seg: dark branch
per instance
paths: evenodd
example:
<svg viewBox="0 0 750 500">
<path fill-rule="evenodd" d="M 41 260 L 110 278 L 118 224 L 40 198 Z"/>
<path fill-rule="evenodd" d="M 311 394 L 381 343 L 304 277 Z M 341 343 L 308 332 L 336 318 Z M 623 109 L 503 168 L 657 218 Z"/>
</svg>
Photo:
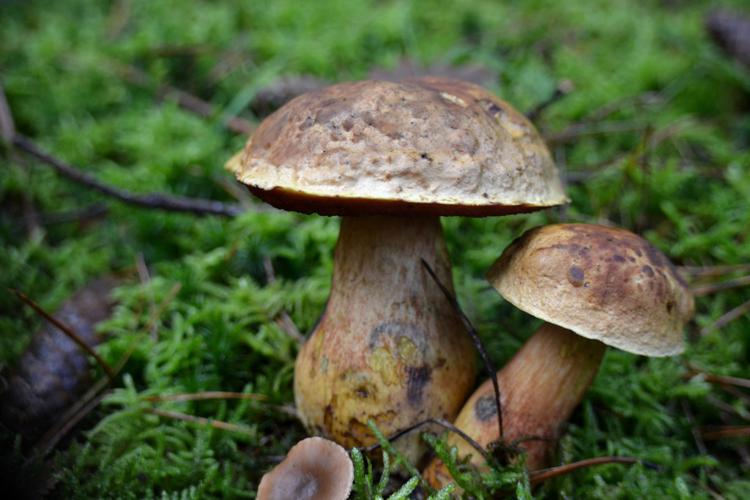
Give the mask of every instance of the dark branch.
<svg viewBox="0 0 750 500">
<path fill-rule="evenodd" d="M 3 142 L 10 144 L 14 136 L 16 135 L 14 121 L 2 86 L 0 86 L 0 138 L 2 138 Z"/>
<path fill-rule="evenodd" d="M 446 420 L 438 418 L 430 418 L 410 426 L 395 433 L 387 438 L 389 442 L 394 441 L 411 432 L 425 425 L 434 424 L 458 435 L 477 451 L 488 463 L 492 461 L 492 457 L 481 445 L 460 429 Z M 362 449 L 369 453 L 377 449 L 381 446 L 379 442 Z"/>
<path fill-rule="evenodd" d="M 706 285 L 695 286 L 691 288 L 691 290 L 694 296 L 705 296 L 717 292 L 750 285 L 750 275 L 718 283 L 714 283 Z"/>
<path fill-rule="evenodd" d="M 128 204 L 149 208 L 171 211 L 192 213 L 198 215 L 217 215 L 231 217 L 238 215 L 243 212 L 242 206 L 210 200 L 152 193 L 148 194 L 137 194 L 102 183 L 94 177 L 51 155 L 41 149 L 30 139 L 20 134 L 15 134 L 12 139 L 11 144 L 18 149 L 49 165 L 59 173 L 70 180 Z"/>
<path fill-rule="evenodd" d="M 535 121 L 547 108 L 554 104 L 574 90 L 574 86 L 572 80 L 562 80 L 557 86 L 552 94 L 545 100 L 539 103 L 533 108 L 526 113 L 526 117 L 531 121 Z"/>
<path fill-rule="evenodd" d="M 156 96 L 161 100 L 174 99 L 180 107 L 204 118 L 213 118 L 219 115 L 212 104 L 198 97 L 170 85 L 162 85 L 156 88 Z M 118 75 L 129 83 L 144 88 L 149 88 L 154 86 L 147 74 L 133 66 L 113 62 L 111 66 Z M 232 132 L 242 135 L 250 135 L 257 128 L 253 123 L 238 117 L 230 117 L 221 124 Z"/>
<path fill-rule="evenodd" d="M 614 463 L 623 464 L 631 464 L 640 463 L 649 468 L 658 469 L 657 465 L 645 462 L 633 457 L 628 457 L 609 456 L 605 457 L 598 457 L 587 459 L 572 463 L 550 468 L 536 470 L 530 472 L 530 480 L 532 484 L 536 484 L 556 476 L 566 474 L 582 468 L 598 465 Z"/>
<path fill-rule="evenodd" d="M 724 426 L 722 427 L 710 428 L 710 430 L 705 428 L 700 431 L 703 439 L 708 440 L 715 440 L 727 438 L 746 437 L 750 436 L 750 426 Z"/>
<path fill-rule="evenodd" d="M 10 289 L 19 299 L 34 310 L 47 321 L 56 327 L 78 345 L 82 349 L 93 357 L 111 380 L 114 376 L 114 371 L 98 353 L 85 341 L 69 327 L 47 312 L 40 306 L 22 292 L 15 289 Z"/>
<path fill-rule="evenodd" d="M 423 259 L 421 259 L 422 264 L 440 289 L 461 319 L 464 325 L 468 331 L 475 345 L 481 356 L 493 385 L 497 410 L 499 431 L 499 440 L 503 441 L 503 428 L 502 407 L 499 386 L 497 379 L 497 372 L 486 351 L 476 330 L 469 319 L 462 311 L 455 296 L 443 285 L 427 262 Z"/>
<path fill-rule="evenodd" d="M 731 322 L 750 312 L 750 300 L 749 300 L 725 313 L 721 316 L 712 324 L 705 327 L 700 331 L 701 335 L 706 335 L 712 331 L 719 329 Z"/>
</svg>

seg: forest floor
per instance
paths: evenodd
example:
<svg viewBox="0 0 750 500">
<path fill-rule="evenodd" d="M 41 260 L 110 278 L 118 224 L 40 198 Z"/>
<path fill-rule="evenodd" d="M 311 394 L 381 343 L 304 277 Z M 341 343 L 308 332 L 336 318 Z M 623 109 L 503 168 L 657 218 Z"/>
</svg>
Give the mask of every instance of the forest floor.
<svg viewBox="0 0 750 500">
<path fill-rule="evenodd" d="M 525 113 L 547 100 L 564 81 L 573 89 L 534 118 L 566 180 L 570 205 L 525 215 L 482 218 L 443 217 L 458 299 L 481 335 L 496 366 L 502 366 L 541 323 L 502 300 L 484 279 L 484 272 L 510 242 L 528 228 L 552 222 L 589 222 L 621 226 L 641 235 L 671 258 L 697 292 L 695 319 L 687 326 L 684 355 L 651 359 L 609 349 L 595 381 L 563 433 L 556 464 L 612 455 L 635 457 L 643 463 L 600 465 L 548 480 L 532 493 L 542 498 L 750 498 L 748 430 L 750 415 L 750 287 L 714 285 L 747 277 L 750 248 L 750 71 L 717 49 L 703 28 L 710 4 L 688 1 L 466 2 L 345 0 L 242 2 L 118 0 L 103 2 L 73 0 L 64 2 L 0 2 L 0 79 L 18 132 L 54 156 L 109 184 L 134 193 L 158 193 L 218 200 L 233 207 L 231 216 L 179 213 L 123 203 L 58 175 L 48 163 L 5 145 L 0 160 L 0 366 L 12 367 L 44 321 L 7 289 L 21 290 L 48 311 L 55 311 L 77 289 L 99 276 L 117 272 L 125 282 L 116 290 L 117 308 L 98 329 L 107 339 L 97 350 L 110 366 L 129 354 L 126 363 L 79 425 L 48 452 L 41 476 L 56 497 L 73 498 L 252 498 L 260 478 L 306 431 L 287 410 L 293 405 L 293 366 L 298 344 L 284 315 L 303 333 L 311 331 L 327 300 L 339 219 L 271 210 L 240 188 L 222 166 L 245 143 L 244 127 L 260 121 L 263 91 L 283 77 L 306 75 L 329 82 L 359 79 L 409 63 L 419 67 L 437 66 L 481 79 L 484 85 Z M 163 400 L 162 395 L 222 391 L 262 395 L 262 399 Z M 164 91 L 167 84 L 201 98 L 213 106 L 201 115 L 180 105 L 178 94 Z M 523 475 L 503 476 L 500 469 L 488 481 L 519 481 L 518 496 L 528 494 Z M 1 446 L 26 453 L 24 441 L 5 432 Z M 193 416 L 229 424 L 207 425 Z"/>
</svg>

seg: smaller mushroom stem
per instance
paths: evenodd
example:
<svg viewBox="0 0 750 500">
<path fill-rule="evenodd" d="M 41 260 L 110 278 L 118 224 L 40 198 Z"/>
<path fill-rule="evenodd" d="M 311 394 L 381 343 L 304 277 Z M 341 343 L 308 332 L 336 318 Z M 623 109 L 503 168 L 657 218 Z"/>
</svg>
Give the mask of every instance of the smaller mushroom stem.
<svg viewBox="0 0 750 500">
<path fill-rule="evenodd" d="M 505 412 L 506 443 L 513 445 L 517 443 L 526 453 L 527 467 L 532 470 L 546 466 L 549 456 L 555 445 L 561 428 L 579 403 L 596 375 L 606 348 L 602 342 L 585 338 L 559 326 L 547 323 L 542 326 L 499 373 L 499 381 L 504 398 L 503 404 Z"/>
<path fill-rule="evenodd" d="M 559 431 L 581 400 L 599 368 L 606 346 L 597 340 L 587 339 L 558 326 L 546 322 L 497 374 L 502 400 L 505 438 L 498 444 L 511 448 L 517 447 L 525 452 L 527 467 L 531 470 L 545 467 L 559 437 Z M 497 413 L 492 385 L 489 379 L 479 387 L 468 401 L 455 421 L 455 425 L 485 448 L 498 441 Z M 444 465 L 436 458 L 425 471 L 424 476 L 435 488 L 451 479 Z M 476 456 L 476 452 L 456 436 L 448 436 L 448 444 L 457 446 L 459 457 L 473 453 L 472 462 L 480 467 L 484 458 Z"/>
</svg>

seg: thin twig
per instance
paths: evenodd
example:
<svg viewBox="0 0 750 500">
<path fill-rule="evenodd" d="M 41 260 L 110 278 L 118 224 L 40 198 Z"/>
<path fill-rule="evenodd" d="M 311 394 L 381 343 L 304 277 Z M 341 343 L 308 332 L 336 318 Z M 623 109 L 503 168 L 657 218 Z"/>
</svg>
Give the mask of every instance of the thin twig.
<svg viewBox="0 0 750 500">
<path fill-rule="evenodd" d="M 250 428 L 242 425 L 234 424 L 214 419 L 196 416 L 178 412 L 164 410 L 156 408 L 145 408 L 144 412 L 167 418 L 193 423 L 201 425 L 206 425 L 218 429 L 245 434 L 253 437 L 257 434 Z"/>
<path fill-rule="evenodd" d="M 705 285 L 700 285 L 692 287 L 691 290 L 694 296 L 698 297 L 708 295 L 717 292 L 750 285 L 750 275 L 717 283 L 713 283 Z"/>
<path fill-rule="evenodd" d="M 742 304 L 732 309 L 718 318 L 714 323 L 706 327 L 701 330 L 701 335 L 705 335 L 713 330 L 721 328 L 732 321 L 750 312 L 750 299 Z"/>
<path fill-rule="evenodd" d="M 107 396 L 111 391 L 102 391 L 103 387 L 96 386 L 100 390 L 90 398 L 83 400 L 83 405 L 77 409 L 76 413 L 72 417 L 65 420 L 63 425 L 55 430 L 51 438 L 40 447 L 38 452 L 41 456 L 45 456 L 55 447 L 62 437 L 66 435 Z"/>
<path fill-rule="evenodd" d="M 598 465 L 618 463 L 616 464 L 633 464 L 640 463 L 651 468 L 657 468 L 656 465 L 647 463 L 633 457 L 606 456 L 587 459 L 572 463 L 549 468 L 536 470 L 529 473 L 531 484 L 537 484 L 553 477 L 570 473 L 579 469 Z"/>
<path fill-rule="evenodd" d="M 304 344 L 306 340 L 304 336 L 300 331 L 286 310 L 282 309 L 279 313 L 276 322 L 279 327 L 300 346 Z M 273 284 L 276 280 L 275 272 L 274 270 L 272 260 L 267 256 L 263 256 L 263 265 L 266 278 L 267 284 Z"/>
<path fill-rule="evenodd" d="M 52 426 L 35 445 L 35 455 L 43 457 L 47 455 L 66 434 L 92 410 L 98 405 L 107 393 L 102 391 L 111 384 L 113 378 L 103 377 L 88 389 L 75 404 L 66 410 L 56 425 Z M 131 343 L 126 351 L 113 368 L 115 376 L 119 374 L 139 344 L 142 335 L 138 335 Z"/>
<path fill-rule="evenodd" d="M 12 140 L 16 133 L 14 120 L 2 85 L 0 83 L 0 142 L 6 145 L 10 148 L 9 155 L 12 161 L 18 165 L 24 177 L 26 182 L 29 182 L 30 175 L 28 166 L 23 160 L 17 152 L 12 149 Z M 28 190 L 24 190 L 22 194 L 23 216 L 24 222 L 27 232 L 31 237 L 39 231 L 39 217 L 33 203 L 32 195 Z"/>
<path fill-rule="evenodd" d="M 214 118 L 219 114 L 211 103 L 178 88 L 168 85 L 161 85 L 155 90 L 159 99 L 174 99 L 180 107 L 204 118 Z M 127 82 L 140 87 L 150 88 L 155 87 L 149 76 L 136 67 L 119 63 L 112 62 L 111 66 L 116 73 Z M 251 135 L 256 127 L 253 123 L 238 117 L 231 117 L 222 123 L 227 129 L 237 134 L 244 135 Z"/>
<path fill-rule="evenodd" d="M 557 133 L 549 134 L 545 136 L 545 140 L 549 143 L 554 144 L 559 144 L 569 142 L 582 136 L 606 134 L 624 132 L 635 132 L 643 130 L 647 125 L 637 121 L 614 121 L 612 122 L 604 122 L 600 124 L 583 124 L 577 127 L 570 128 Z"/>
<path fill-rule="evenodd" d="M 590 113 L 580 121 L 569 124 L 565 129 L 559 132 L 551 134 L 545 134 L 545 139 L 549 141 L 562 140 L 562 142 L 578 137 L 584 131 L 618 111 L 630 105 L 638 106 L 647 105 L 660 99 L 661 97 L 658 93 L 650 92 L 645 93 L 614 100 L 604 105 Z"/>
<path fill-rule="evenodd" d="M 440 418 L 430 418 L 412 425 L 393 434 L 386 438 L 390 443 L 413 431 L 423 426 L 430 424 L 434 424 L 443 428 L 448 431 L 456 434 L 466 441 L 473 448 L 488 462 L 492 462 L 492 455 L 477 442 L 467 434 L 448 421 Z M 368 453 L 376 450 L 381 446 L 379 442 L 362 449 Z"/>
<path fill-rule="evenodd" d="M 130 19 L 131 8 L 131 4 L 130 0 L 115 0 L 112 4 L 106 22 L 106 32 L 108 40 L 114 40 L 120 35 Z"/>
<path fill-rule="evenodd" d="M 422 265 L 437 285 L 455 311 L 459 316 L 470 335 L 483 361 L 493 385 L 498 418 L 499 436 L 499 440 L 503 441 L 503 423 L 501 398 L 497 376 L 497 372 L 487 353 L 477 332 L 470 320 L 462 311 L 455 296 L 444 286 L 425 259 L 421 258 Z"/>
<path fill-rule="evenodd" d="M 65 177 L 79 184 L 83 185 L 103 194 L 129 204 L 149 208 L 180 212 L 188 212 L 197 215 L 217 215 L 231 217 L 236 216 L 243 212 L 243 208 L 236 204 L 227 204 L 222 202 L 204 199 L 175 196 L 157 193 L 145 194 L 137 194 L 105 184 L 92 176 L 53 156 L 40 149 L 35 143 L 28 138 L 20 134 L 16 134 L 11 141 L 13 146 L 47 164 Z"/>
<path fill-rule="evenodd" d="M 152 312 L 149 319 L 149 323 L 147 329 L 154 340 L 158 340 L 158 322 L 167 306 L 175 299 L 182 287 L 182 283 L 177 282 L 171 288 L 160 303 L 158 307 L 153 308 Z"/>
<path fill-rule="evenodd" d="M 0 84 L 0 137 L 5 143 L 10 144 L 13 138 L 16 134 L 14 121 L 10 109 L 3 87 Z"/>
<path fill-rule="evenodd" d="M 266 204 L 259 206 L 255 205 L 247 187 L 233 179 L 223 176 L 213 179 L 220 187 L 237 201 L 245 210 L 264 211 L 273 211 L 278 210 Z"/>
<path fill-rule="evenodd" d="M 731 385 L 750 389 L 750 379 L 712 374 L 699 369 L 688 363 L 687 366 L 689 371 L 685 376 L 689 378 L 696 376 L 701 376 L 706 382 L 726 385 Z"/>
<path fill-rule="evenodd" d="M 706 401 L 713 406 L 722 412 L 726 416 L 733 415 L 731 416 L 736 416 L 745 420 L 750 420 L 747 414 L 739 411 L 735 407 L 716 396 L 712 394 L 708 394 L 706 397 Z"/>
<path fill-rule="evenodd" d="M 746 437 L 750 437 L 750 426 L 723 426 L 725 427 L 711 428 L 711 430 L 706 429 L 702 429 L 701 432 L 703 439 L 708 440 L 715 440 L 727 438 Z"/>
<path fill-rule="evenodd" d="M 750 263 L 745 264 L 729 265 L 703 266 L 682 266 L 678 267 L 678 271 L 688 275 L 693 278 L 709 278 L 719 276 L 723 276 L 735 272 L 746 271 L 750 271 Z"/>
<path fill-rule="evenodd" d="M 264 394 L 243 393 L 220 391 L 203 391 L 205 392 L 189 393 L 168 394 L 148 396 L 143 399 L 152 402 L 172 401 L 177 402 L 202 400 L 223 399 L 263 400 L 268 398 Z"/>
<path fill-rule="evenodd" d="M 629 159 L 640 162 L 648 153 L 668 139 L 675 135 L 683 125 L 683 121 L 678 121 L 658 131 L 653 133 L 640 145 L 633 151 L 626 151 L 615 156 L 592 164 L 584 165 L 573 171 L 565 172 L 565 181 L 569 183 L 575 183 L 584 182 L 609 170 L 619 166 Z"/>
<path fill-rule="evenodd" d="M 47 214 L 43 216 L 42 223 L 46 225 L 50 225 L 72 223 L 84 223 L 98 219 L 105 216 L 109 210 L 106 204 L 101 202 L 97 202 L 82 208 L 67 211 Z"/>
<path fill-rule="evenodd" d="M 691 432 L 693 436 L 696 447 L 702 455 L 706 455 L 708 452 L 704 441 L 696 425 L 696 421 L 691 409 L 687 400 L 681 399 L 681 405 L 683 410 L 690 424 Z"/>
<path fill-rule="evenodd" d="M 570 80 L 566 79 L 561 81 L 556 87 L 553 93 L 546 99 L 538 104 L 526 113 L 526 117 L 531 121 L 535 121 L 547 108 L 560 100 L 574 90 L 574 83 Z"/>
<path fill-rule="evenodd" d="M 25 294 L 19 290 L 15 289 L 8 289 L 13 293 L 23 302 L 30 307 L 42 317 L 57 328 L 74 342 L 83 350 L 94 358 L 110 379 L 114 378 L 114 371 L 98 353 L 76 333 L 72 329 L 50 314 L 48 313 Z"/>
</svg>

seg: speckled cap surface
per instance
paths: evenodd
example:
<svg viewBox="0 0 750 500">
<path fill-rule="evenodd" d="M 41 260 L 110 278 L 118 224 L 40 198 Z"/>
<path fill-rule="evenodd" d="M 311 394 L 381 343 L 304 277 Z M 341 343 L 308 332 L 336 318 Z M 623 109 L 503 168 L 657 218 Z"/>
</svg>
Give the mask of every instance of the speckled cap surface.
<svg viewBox="0 0 750 500">
<path fill-rule="evenodd" d="M 568 329 L 578 334 L 633 353 L 652 356 L 674 355 L 684 351 L 683 328 L 695 310 L 693 296 L 668 259 L 648 242 L 626 230 L 586 224 L 558 224 L 532 229 L 513 242 L 489 270 L 487 278 L 504 298 L 519 308 L 537 317 Z"/>
<path fill-rule="evenodd" d="M 531 123 L 511 106 L 477 85 L 432 76 L 400 82 L 368 81 L 341 83 L 297 97 L 263 121 L 243 150 L 228 162 L 227 167 L 260 198 L 279 208 L 333 215 L 398 214 L 462 215 L 482 216 L 531 211 L 568 202 L 558 172 L 543 141 Z"/>
</svg>

